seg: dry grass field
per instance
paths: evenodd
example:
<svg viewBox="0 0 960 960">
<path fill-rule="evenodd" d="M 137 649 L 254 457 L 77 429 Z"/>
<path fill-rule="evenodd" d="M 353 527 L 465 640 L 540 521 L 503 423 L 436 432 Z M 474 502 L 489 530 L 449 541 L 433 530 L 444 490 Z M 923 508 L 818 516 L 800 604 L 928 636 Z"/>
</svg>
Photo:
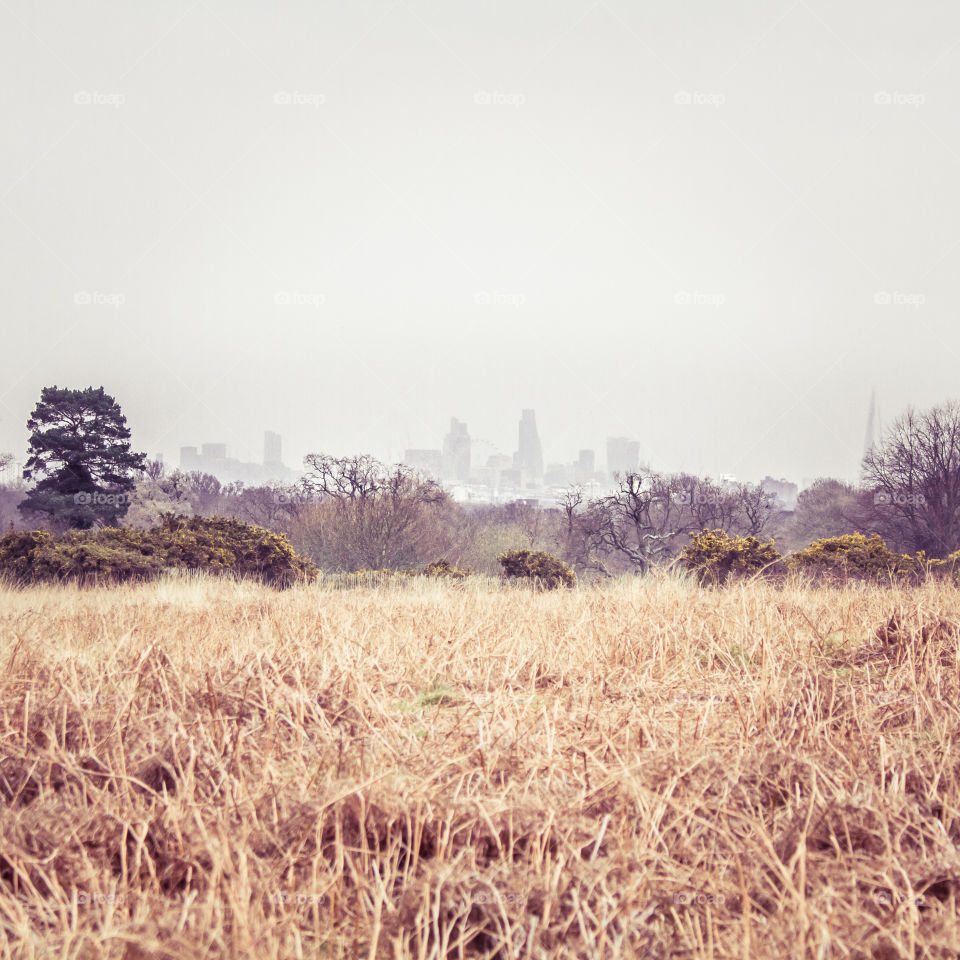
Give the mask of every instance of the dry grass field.
<svg viewBox="0 0 960 960">
<path fill-rule="evenodd" d="M 960 755 L 958 740 L 960 594 L 953 586 L 823 588 L 750 584 L 710 592 L 678 579 L 653 577 L 542 595 L 485 582 L 334 590 L 322 586 L 278 592 L 251 584 L 184 579 L 106 590 L 0 589 L 0 958 L 433 958 L 487 956 L 505 958 L 907 958 L 960 956 Z"/>
</svg>

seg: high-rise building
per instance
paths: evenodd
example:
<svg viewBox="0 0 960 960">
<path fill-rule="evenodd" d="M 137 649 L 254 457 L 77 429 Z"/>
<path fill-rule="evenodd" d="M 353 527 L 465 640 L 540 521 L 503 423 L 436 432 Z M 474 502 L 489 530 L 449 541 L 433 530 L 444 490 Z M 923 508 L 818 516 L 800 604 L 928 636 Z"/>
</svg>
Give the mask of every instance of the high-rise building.
<svg viewBox="0 0 960 960">
<path fill-rule="evenodd" d="M 611 475 L 618 473 L 620 474 L 635 473 L 639 467 L 640 444 L 636 441 L 632 441 L 625 437 L 610 437 L 607 441 L 607 472 Z"/>
<path fill-rule="evenodd" d="M 595 452 L 590 449 L 580 449 L 578 459 L 574 465 L 574 478 L 576 483 L 581 484 L 589 482 L 592 479 L 595 472 Z"/>
<path fill-rule="evenodd" d="M 281 436 L 277 433 L 267 430 L 264 434 L 264 450 L 263 461 L 265 465 L 282 464 L 282 445 Z"/>
<path fill-rule="evenodd" d="M 465 483 L 469 480 L 470 470 L 470 437 L 465 423 L 455 418 L 451 418 L 450 430 L 444 440 L 442 458 L 442 467 L 443 479 L 450 482 Z"/>
<path fill-rule="evenodd" d="M 876 388 L 872 389 L 867 419 L 863 451 L 863 456 L 866 457 L 873 449 L 876 443 L 878 426 L 878 417 L 876 395 Z"/>
<path fill-rule="evenodd" d="M 543 460 L 542 449 L 535 419 L 535 411 L 531 409 L 523 409 L 519 425 L 518 450 L 514 459 L 515 469 L 519 470 L 524 482 L 535 484 L 541 482 L 543 475 Z"/>
</svg>

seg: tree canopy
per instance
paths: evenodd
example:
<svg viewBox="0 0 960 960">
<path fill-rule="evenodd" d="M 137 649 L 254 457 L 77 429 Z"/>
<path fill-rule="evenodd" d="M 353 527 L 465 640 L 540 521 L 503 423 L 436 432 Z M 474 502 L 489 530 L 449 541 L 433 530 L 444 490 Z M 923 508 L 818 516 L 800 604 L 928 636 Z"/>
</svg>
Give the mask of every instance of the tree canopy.
<svg viewBox="0 0 960 960">
<path fill-rule="evenodd" d="M 145 469 L 145 454 L 131 451 L 130 432 L 119 404 L 100 387 L 75 390 L 55 386 L 43 388 L 40 399 L 27 423 L 30 436 L 27 461 L 23 473 L 24 479 L 36 481 L 19 507 L 24 514 L 46 514 L 53 525 L 87 529 L 98 523 L 113 524 L 126 513 L 135 473 Z"/>
</svg>

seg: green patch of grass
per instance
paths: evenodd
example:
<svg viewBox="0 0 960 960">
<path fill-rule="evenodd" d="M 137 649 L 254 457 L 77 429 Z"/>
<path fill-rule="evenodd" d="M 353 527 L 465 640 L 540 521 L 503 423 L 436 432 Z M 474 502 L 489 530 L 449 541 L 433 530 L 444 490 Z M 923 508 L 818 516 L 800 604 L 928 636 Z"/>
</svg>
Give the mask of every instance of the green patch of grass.
<svg viewBox="0 0 960 960">
<path fill-rule="evenodd" d="M 445 681 L 437 680 L 428 687 L 420 691 L 413 702 L 402 702 L 398 705 L 398 709 L 405 712 L 413 712 L 444 705 L 451 705 L 461 702 L 462 698 L 457 695 L 455 688 Z"/>
<path fill-rule="evenodd" d="M 751 656 L 748 650 L 743 646 L 739 644 L 734 644 L 728 647 L 727 651 L 717 658 L 723 663 L 743 669 L 749 668 L 751 661 Z"/>
</svg>

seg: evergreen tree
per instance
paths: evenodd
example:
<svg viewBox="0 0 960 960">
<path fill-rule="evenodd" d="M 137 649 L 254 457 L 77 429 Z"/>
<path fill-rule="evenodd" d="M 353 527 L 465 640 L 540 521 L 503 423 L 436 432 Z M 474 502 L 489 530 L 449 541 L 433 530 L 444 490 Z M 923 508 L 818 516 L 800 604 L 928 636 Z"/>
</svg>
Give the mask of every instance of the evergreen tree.
<svg viewBox="0 0 960 960">
<path fill-rule="evenodd" d="M 36 481 L 19 508 L 25 514 L 46 514 L 53 526 L 87 529 L 98 523 L 114 526 L 127 512 L 130 493 L 135 486 L 134 473 L 145 469 L 145 454 L 131 452 L 129 439 L 131 435 L 119 405 L 102 387 L 73 390 L 54 386 L 45 388 L 26 426 L 30 429 L 29 456 L 23 473 L 24 479 Z"/>
</svg>

